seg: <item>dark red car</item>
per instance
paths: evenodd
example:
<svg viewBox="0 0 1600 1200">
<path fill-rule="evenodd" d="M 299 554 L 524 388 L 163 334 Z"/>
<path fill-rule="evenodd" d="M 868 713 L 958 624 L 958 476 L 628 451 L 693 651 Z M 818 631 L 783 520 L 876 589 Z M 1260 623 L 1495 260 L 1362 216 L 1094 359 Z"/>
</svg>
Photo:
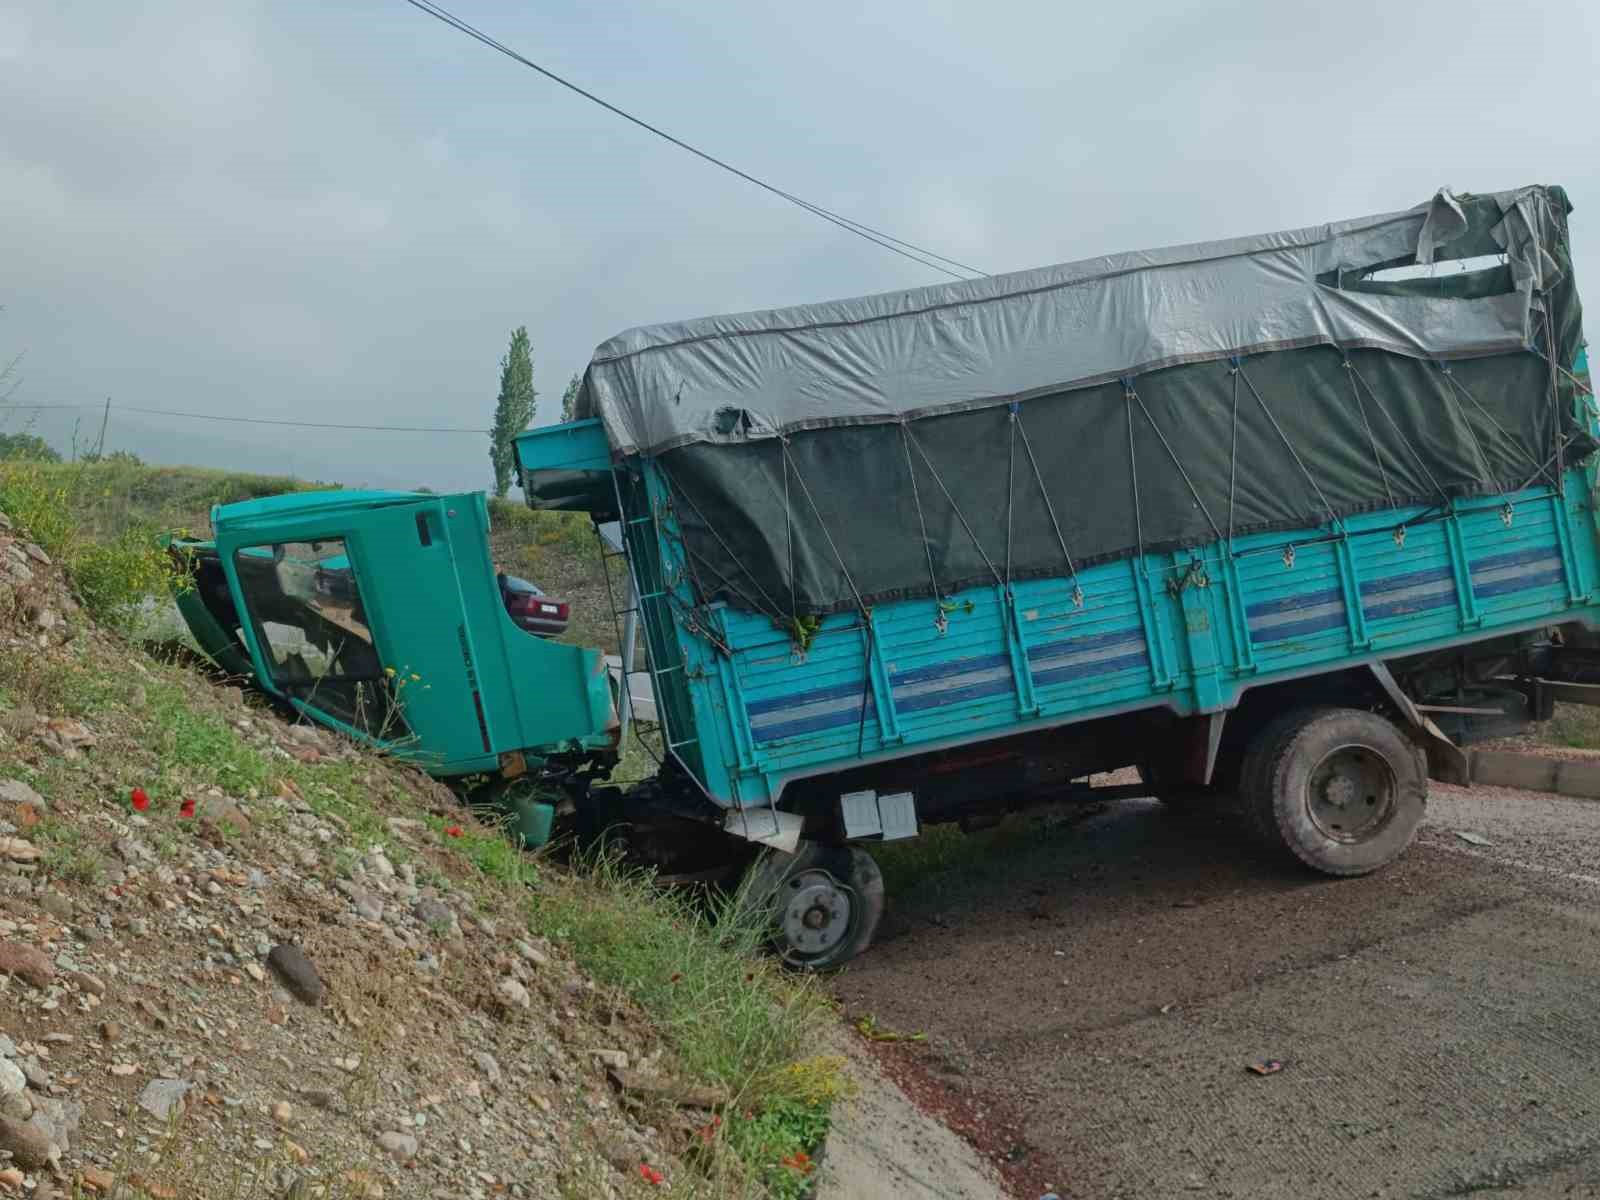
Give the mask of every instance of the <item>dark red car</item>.
<svg viewBox="0 0 1600 1200">
<path fill-rule="evenodd" d="M 569 617 L 569 605 L 565 602 L 552 599 L 533 583 L 515 576 L 500 574 L 498 580 L 503 601 L 509 615 L 518 626 L 539 636 L 556 636 L 566 631 Z"/>
</svg>

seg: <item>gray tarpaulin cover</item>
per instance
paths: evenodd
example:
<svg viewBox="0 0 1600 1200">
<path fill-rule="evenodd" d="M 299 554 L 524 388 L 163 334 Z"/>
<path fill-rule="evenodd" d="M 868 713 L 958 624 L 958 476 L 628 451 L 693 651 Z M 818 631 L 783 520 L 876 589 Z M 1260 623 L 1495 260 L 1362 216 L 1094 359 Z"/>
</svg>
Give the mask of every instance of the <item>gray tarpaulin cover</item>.
<svg viewBox="0 0 1600 1200">
<path fill-rule="evenodd" d="M 1593 448 L 1574 418 L 1574 381 L 1550 362 L 1571 367 L 1582 339 L 1567 236 L 1568 201 L 1560 188 L 1534 187 L 1490 195 L 1440 194 L 1411 210 L 1275 234 L 1126 254 L 873 297 L 633 329 L 600 346 L 586 374 L 577 412 L 602 418 L 614 451 L 654 456 L 667 475 L 704 596 L 784 616 L 994 582 L 1008 561 L 1011 578 L 1063 575 L 1093 561 L 1214 541 L 1222 533 L 1317 525 L 1333 515 L 1536 485 Z M 1425 268 L 1393 280 L 1373 275 L 1413 263 Z"/>
</svg>

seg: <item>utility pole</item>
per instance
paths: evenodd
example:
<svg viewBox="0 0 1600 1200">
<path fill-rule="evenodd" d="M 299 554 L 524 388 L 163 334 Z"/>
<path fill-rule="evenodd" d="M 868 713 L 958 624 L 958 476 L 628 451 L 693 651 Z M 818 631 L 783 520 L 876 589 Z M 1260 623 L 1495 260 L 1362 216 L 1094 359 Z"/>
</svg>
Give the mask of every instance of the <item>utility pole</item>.
<svg viewBox="0 0 1600 1200">
<path fill-rule="evenodd" d="M 101 426 L 95 451 L 95 460 L 99 461 L 103 456 L 111 403 L 111 398 L 107 396 L 105 403 Z"/>
</svg>

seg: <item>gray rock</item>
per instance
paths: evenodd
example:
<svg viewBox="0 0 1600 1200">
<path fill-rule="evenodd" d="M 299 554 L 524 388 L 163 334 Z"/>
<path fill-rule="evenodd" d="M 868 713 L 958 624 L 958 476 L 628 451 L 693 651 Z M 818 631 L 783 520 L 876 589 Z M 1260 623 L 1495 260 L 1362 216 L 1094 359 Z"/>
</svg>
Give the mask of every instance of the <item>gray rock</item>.
<svg viewBox="0 0 1600 1200">
<path fill-rule="evenodd" d="M 496 1085 L 500 1084 L 502 1077 L 501 1069 L 494 1056 L 484 1051 L 476 1051 L 472 1056 L 475 1063 L 491 1084 Z"/>
<path fill-rule="evenodd" d="M 372 849 L 364 860 L 367 869 L 382 878 L 394 878 L 396 874 L 395 868 L 384 852 L 380 849 Z"/>
<path fill-rule="evenodd" d="M 379 922 L 384 918 L 385 906 L 383 902 L 369 895 L 364 895 L 355 900 L 355 912 L 364 920 L 372 922 Z"/>
<path fill-rule="evenodd" d="M 500 979 L 496 986 L 496 992 L 503 1003 L 510 1007 L 525 1009 L 531 1007 L 531 997 L 526 988 L 519 982 L 514 979 L 507 977 Z"/>
<path fill-rule="evenodd" d="M 549 958 L 545 953 L 527 941 L 518 940 L 515 944 L 515 948 L 521 957 L 536 967 L 545 967 L 549 965 Z"/>
<path fill-rule="evenodd" d="M 0 975 L 12 975 L 41 990 L 48 987 L 55 973 L 55 966 L 49 957 L 35 947 L 18 942 L 0 942 Z"/>
<path fill-rule="evenodd" d="M 16 1165 L 26 1170 L 31 1170 L 46 1167 L 59 1158 L 60 1150 L 50 1139 L 48 1132 L 39 1125 L 31 1121 L 20 1121 L 6 1117 L 0 1117 L 0 1151 L 9 1151 Z"/>
<path fill-rule="evenodd" d="M 0 1114 L 10 1118 L 25 1121 L 33 1115 L 34 1107 L 31 1097 L 27 1093 L 27 1078 L 23 1070 L 7 1058 L 0 1057 Z"/>
<path fill-rule="evenodd" d="M 251 831 L 251 822 L 237 802 L 224 796 L 206 796 L 201 802 L 199 808 L 199 818 L 202 824 L 224 828 L 231 833 L 243 835 Z"/>
<path fill-rule="evenodd" d="M 125 837 L 117 840 L 114 845 L 115 852 L 126 862 L 130 864 L 156 860 L 153 852 L 143 843 L 131 837 Z"/>
<path fill-rule="evenodd" d="M 15 779 L 0 780 L 0 802 L 8 802 L 14 804 L 28 804 L 41 812 L 46 811 L 49 806 L 42 796 L 26 782 Z"/>
<path fill-rule="evenodd" d="M 3 1034 L 0 1034 L 0 1057 L 10 1058 L 15 1056 L 17 1052 L 15 1044 L 10 1038 Z"/>
<path fill-rule="evenodd" d="M 603 1049 L 592 1051 L 593 1057 L 603 1065 L 609 1068 L 620 1070 L 627 1070 L 629 1058 L 626 1052 L 618 1049 Z"/>
<path fill-rule="evenodd" d="M 412 910 L 412 914 L 417 921 L 431 929 L 448 928 L 455 925 L 455 915 L 447 905 L 432 897 L 424 897 L 417 901 Z"/>
<path fill-rule="evenodd" d="M 44 911 L 63 923 L 68 923 L 73 919 L 75 907 L 71 898 L 53 890 L 46 890 L 38 898 L 39 905 Z"/>
<path fill-rule="evenodd" d="M 165 1121 L 176 1112 L 180 1116 L 186 1108 L 186 1096 L 193 1085 L 188 1082 L 175 1079 L 156 1079 L 148 1083 L 137 1098 L 138 1105 L 158 1120 Z"/>
<path fill-rule="evenodd" d="M 36 1056 L 30 1055 L 20 1061 L 19 1065 L 29 1086 L 42 1093 L 50 1088 L 51 1080 L 49 1074 L 44 1068 Z"/>
<path fill-rule="evenodd" d="M 33 1121 L 44 1129 L 63 1154 L 70 1152 L 72 1139 L 77 1136 L 84 1108 L 80 1103 L 56 1099 L 42 1099 L 36 1103 Z"/>
<path fill-rule="evenodd" d="M 386 1153 L 399 1162 L 407 1162 L 415 1157 L 418 1149 L 417 1139 L 411 1135 L 396 1131 L 387 1131 L 378 1135 L 378 1143 Z"/>
<path fill-rule="evenodd" d="M 304 1003 L 314 1006 L 320 1004 L 326 993 L 326 988 L 312 963 L 298 946 L 291 944 L 281 944 L 272 948 L 267 957 L 268 964 L 292 994 Z"/>
</svg>

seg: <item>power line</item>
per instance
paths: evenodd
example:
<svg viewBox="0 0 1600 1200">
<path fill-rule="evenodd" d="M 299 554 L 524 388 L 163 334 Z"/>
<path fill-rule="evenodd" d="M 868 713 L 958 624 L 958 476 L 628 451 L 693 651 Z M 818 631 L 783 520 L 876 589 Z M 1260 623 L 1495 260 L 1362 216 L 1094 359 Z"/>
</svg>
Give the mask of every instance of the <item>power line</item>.
<svg viewBox="0 0 1600 1200">
<path fill-rule="evenodd" d="M 114 410 L 119 413 L 133 413 L 230 423 L 239 423 L 285 427 L 357 431 L 398 432 L 409 433 L 487 435 L 490 430 L 459 427 L 394 426 L 300 421 L 296 420 L 242 417 L 217 414 L 167 410 L 137 406 L 117 405 Z M 101 408 L 99 404 L 74 403 L 58 404 L 20 404 L 0 403 L 0 410 L 61 411 Z"/>
<path fill-rule="evenodd" d="M 412 6 L 622 118 L 707 162 L 883 248 L 957 279 L 967 277 L 940 264 L 957 267 L 971 275 L 984 276 L 990 273 L 927 249 L 817 205 L 748 173 L 636 116 L 531 60 L 456 16 L 431 0 L 405 0 Z"/>
</svg>

